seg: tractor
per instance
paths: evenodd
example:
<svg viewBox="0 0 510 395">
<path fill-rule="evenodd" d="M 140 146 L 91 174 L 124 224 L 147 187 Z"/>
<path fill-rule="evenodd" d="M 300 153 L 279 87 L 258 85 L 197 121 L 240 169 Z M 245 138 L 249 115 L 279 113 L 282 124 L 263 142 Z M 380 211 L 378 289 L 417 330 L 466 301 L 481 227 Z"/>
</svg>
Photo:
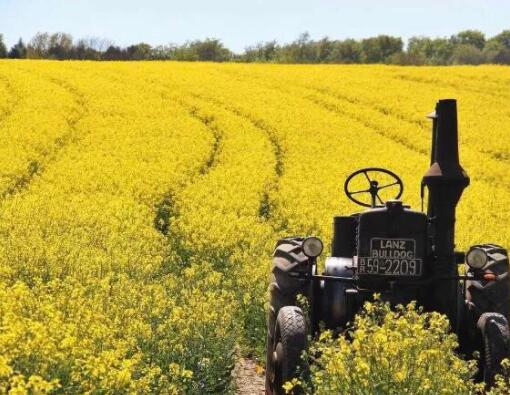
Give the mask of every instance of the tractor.
<svg viewBox="0 0 510 395">
<path fill-rule="evenodd" d="M 282 386 L 293 378 L 306 373 L 307 363 L 302 357 L 307 348 L 309 338 L 318 335 L 323 328 L 342 334 L 366 301 L 372 300 L 375 293 L 393 306 L 414 301 L 426 311 L 436 311 L 446 315 L 459 340 L 459 353 L 470 357 L 476 351 L 480 353 L 478 379 L 490 386 L 499 370 L 501 361 L 509 355 L 509 287 L 507 251 L 501 246 L 490 243 L 473 245 L 465 252 L 455 251 L 455 219 L 456 207 L 464 190 L 471 181 L 459 162 L 457 115 L 457 103 L 453 98 L 436 102 L 435 111 L 427 116 L 432 119 L 432 147 L 430 167 L 423 177 L 421 187 L 421 210 L 414 210 L 400 200 L 403 190 L 403 182 L 395 173 L 383 168 L 363 168 L 350 175 L 345 181 L 344 192 L 349 199 L 368 209 L 346 216 L 334 216 L 330 256 L 325 259 L 323 272 L 319 275 L 317 259 L 323 250 L 323 242 L 317 237 L 290 237 L 279 240 L 274 251 L 269 291 L 270 299 L 267 323 L 266 393 L 277 395 L 285 393 Z M 306 299 L 307 308 L 302 310 L 301 296 Z M 422 205 L 427 194 L 426 214 Z"/>
</svg>

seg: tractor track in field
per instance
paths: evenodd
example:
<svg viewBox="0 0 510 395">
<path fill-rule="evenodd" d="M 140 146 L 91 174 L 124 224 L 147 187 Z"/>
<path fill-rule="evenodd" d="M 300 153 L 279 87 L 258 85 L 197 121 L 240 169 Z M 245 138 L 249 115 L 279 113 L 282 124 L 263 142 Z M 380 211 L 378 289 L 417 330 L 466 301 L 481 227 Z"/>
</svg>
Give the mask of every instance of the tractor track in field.
<svg viewBox="0 0 510 395">
<path fill-rule="evenodd" d="M 261 119 L 254 118 L 248 114 L 244 113 L 241 109 L 210 96 L 203 96 L 199 94 L 187 91 L 187 93 L 190 97 L 210 103 L 220 107 L 238 117 L 247 121 L 264 134 L 265 134 L 272 147 L 275 156 L 274 179 L 269 188 L 264 193 L 260 202 L 259 209 L 259 217 L 265 222 L 271 223 L 275 204 L 271 197 L 272 194 L 276 194 L 279 188 L 279 180 L 284 171 L 283 149 L 278 140 L 277 135 L 274 129 L 268 125 Z M 189 105 L 179 98 L 168 96 L 165 91 L 160 91 L 161 97 L 165 100 L 172 100 L 187 111 L 190 115 L 204 124 L 212 132 L 215 139 L 214 145 L 208 160 L 206 161 L 201 169 L 200 174 L 205 175 L 213 168 L 217 160 L 220 150 L 222 135 L 220 130 L 211 125 L 214 118 L 207 117 L 200 114 L 198 108 Z M 172 89 L 175 87 L 164 84 L 160 81 L 149 78 L 147 82 L 159 88 Z M 273 224 L 270 224 L 274 229 L 278 227 Z M 190 181 L 188 185 L 195 181 Z"/>
<path fill-rule="evenodd" d="M 284 172 L 284 156 L 282 147 L 278 139 L 275 129 L 265 123 L 264 120 L 256 118 L 244 112 L 239 108 L 212 97 L 197 95 L 199 94 L 191 94 L 196 98 L 210 102 L 219 107 L 248 122 L 254 127 L 266 136 L 271 145 L 275 157 L 274 178 L 269 188 L 264 193 L 260 202 L 259 211 L 259 217 L 269 223 L 273 222 L 271 225 L 275 227 L 272 219 L 275 206 L 275 202 L 271 199 L 271 195 L 277 194 L 279 189 L 279 181 Z"/>
<path fill-rule="evenodd" d="M 339 106 L 335 106 L 322 100 L 315 98 L 311 95 L 298 97 L 309 102 L 318 107 L 346 118 L 356 121 L 365 127 L 370 131 L 404 147 L 418 154 L 429 155 L 426 151 L 409 143 L 404 139 L 378 131 L 377 126 L 372 124 L 362 117 L 356 117 L 346 111 L 341 110 Z M 249 77 L 245 79 L 256 79 L 259 84 L 263 84 L 267 89 L 274 90 L 287 95 L 293 99 L 297 96 L 292 92 L 279 86 L 271 85 L 261 81 L 258 77 Z M 345 101 L 351 104 L 370 106 L 368 104 L 356 102 L 345 97 L 341 97 L 329 95 L 336 100 Z M 299 85 L 300 87 L 319 94 L 327 95 L 319 89 L 310 87 L 305 85 Z M 383 113 L 384 115 L 393 116 L 388 113 Z"/>
<path fill-rule="evenodd" d="M 405 139 L 399 138 L 395 138 L 395 136 L 384 132 L 380 132 L 377 128 L 377 126 L 365 121 L 362 117 L 357 117 L 350 113 L 345 111 L 342 111 L 339 106 L 332 105 L 329 103 L 324 102 L 319 99 L 313 99 L 309 97 L 304 98 L 327 110 L 334 113 L 340 114 L 344 117 L 357 121 L 372 132 L 386 139 L 403 146 L 416 154 L 423 155 L 427 157 L 430 156 L 428 152 L 410 143 Z M 481 151 L 477 150 L 476 153 L 488 155 L 493 160 L 505 162 L 510 161 L 510 156 L 506 157 L 495 154 L 490 154 L 486 151 Z M 489 185 L 493 185 L 495 181 L 501 183 L 501 180 L 496 180 L 487 175 L 481 174 L 477 178 Z M 510 187 L 510 182 L 505 182 L 505 186 Z"/>
<path fill-rule="evenodd" d="M 419 149 L 413 145 L 404 140 L 392 138 L 394 137 L 383 132 L 378 131 L 376 127 L 371 125 L 370 123 L 364 122 L 362 118 L 356 117 L 349 113 L 341 110 L 338 106 L 333 106 L 328 103 L 324 103 L 320 101 L 313 101 L 307 97 L 307 100 L 309 100 L 320 106 L 325 109 L 333 113 L 339 114 L 344 117 L 351 119 L 358 122 L 368 129 L 369 131 L 382 137 L 394 143 L 396 143 L 404 147 L 412 152 L 416 154 L 426 156 L 424 157 L 429 157 L 429 154 L 423 150 Z M 489 185 L 494 185 L 495 181 L 501 183 L 501 180 L 497 180 L 487 175 L 482 174 L 477 176 L 477 179 Z M 505 186 L 510 188 L 510 182 L 505 181 Z M 491 159 L 496 160 L 492 156 Z"/>
<path fill-rule="evenodd" d="M 428 152 L 411 144 L 404 139 L 391 135 L 381 132 L 362 117 L 356 117 L 346 111 L 342 111 L 339 107 L 313 97 L 310 95 L 297 97 L 307 101 L 314 105 L 327 111 L 355 121 L 359 123 L 373 133 L 402 146 L 415 153 L 424 155 L 428 155 Z M 277 91 L 286 95 L 292 98 L 296 98 L 296 95 L 290 91 L 281 87 L 266 83 L 267 82 L 261 80 L 257 77 L 249 77 L 245 79 L 255 79 L 261 85 L 268 89 Z M 315 90 L 305 86 L 299 86 L 303 88 L 314 91 Z M 241 75 L 237 73 L 233 73 L 238 76 L 245 77 L 245 75 Z M 335 100 L 341 100 L 343 99 L 337 98 Z M 320 94 L 324 93 L 318 92 Z"/>
<path fill-rule="evenodd" d="M 371 111 L 376 111 L 382 115 L 390 117 L 407 124 L 421 128 L 423 128 L 423 124 L 417 120 L 410 120 L 404 114 L 393 112 L 383 107 L 367 102 L 359 101 L 350 97 L 340 94 L 336 92 L 332 92 L 326 88 L 316 88 L 302 85 L 302 87 L 316 92 L 322 95 L 330 97 L 335 100 L 344 101 L 357 106 L 362 106 Z M 496 152 L 480 148 L 475 151 L 494 160 L 504 162 L 510 164 L 510 155 L 505 152 Z M 395 135 L 388 134 L 392 140 L 396 141 L 403 144 L 413 151 L 422 153 L 428 156 L 428 151 L 414 145 L 406 139 L 398 136 L 398 138 L 394 138 Z M 380 134 L 386 134 L 377 132 L 377 125 L 373 123 L 368 122 L 361 117 L 357 117 L 345 111 L 338 110 L 339 112 L 359 121 Z M 325 106 L 330 104 L 324 102 Z"/>
<path fill-rule="evenodd" d="M 494 94 L 491 95 L 490 93 L 482 90 L 478 90 L 470 88 L 460 87 L 455 84 L 449 83 L 445 83 L 433 80 L 422 79 L 414 77 L 401 75 L 391 75 L 392 80 L 403 81 L 413 84 L 420 85 L 434 85 L 432 86 L 446 85 L 458 91 L 465 91 L 480 96 L 485 96 L 494 97 Z M 485 150 L 482 144 L 476 151 L 481 154 L 486 155 L 492 159 L 497 161 L 501 161 L 510 164 L 510 154 L 503 151 Z M 510 111 L 507 111 L 506 115 L 510 117 Z"/>
<path fill-rule="evenodd" d="M 402 122 L 414 127 L 423 128 L 425 123 L 421 121 L 417 120 L 409 119 L 406 114 L 395 112 L 385 107 L 372 103 L 365 101 L 359 100 L 355 98 L 345 95 L 339 93 L 323 87 L 319 88 L 306 85 L 300 85 L 304 88 L 332 98 L 333 99 L 347 102 L 356 106 L 362 106 L 367 110 L 376 112 L 384 116 L 398 120 L 400 122 Z"/>
<path fill-rule="evenodd" d="M 282 176 L 284 169 L 282 148 L 277 139 L 276 132 L 261 120 L 252 117 L 244 113 L 238 108 L 212 97 L 207 97 L 196 94 L 191 94 L 194 98 L 204 101 L 209 102 L 252 124 L 255 128 L 263 133 L 271 144 L 275 157 L 275 164 L 274 168 L 275 178 L 275 182 L 271 191 L 266 191 L 263 196 L 260 204 L 259 215 L 264 221 L 269 222 L 271 221 L 272 208 L 274 204 L 270 198 L 270 193 L 276 193 L 278 188 L 278 180 Z M 265 394 L 265 377 L 259 365 L 254 359 L 247 357 L 240 356 L 236 359 L 236 363 L 231 373 L 236 395 L 261 395 Z"/>
<path fill-rule="evenodd" d="M 217 164 L 221 150 L 223 139 L 223 131 L 213 124 L 214 117 L 209 117 L 200 113 L 200 109 L 196 106 L 188 104 L 184 100 L 170 97 L 164 92 L 160 92 L 162 99 L 166 101 L 170 101 L 176 104 L 184 110 L 189 116 L 202 124 L 213 136 L 213 143 L 208 155 L 201 165 L 196 173 L 177 188 L 175 186 L 164 194 L 162 199 L 155 204 L 156 213 L 154 219 L 154 226 L 167 240 L 172 250 L 176 251 L 178 257 L 182 264 L 194 253 L 188 250 L 180 241 L 179 237 L 172 237 L 173 235 L 171 227 L 173 222 L 179 218 L 179 208 L 176 203 L 177 200 L 175 196 L 177 190 L 181 190 L 198 182 L 200 178 L 205 177 Z M 165 257 L 164 264 L 167 260 Z"/>
<path fill-rule="evenodd" d="M 198 95 L 193 95 L 199 99 L 211 102 L 220 107 L 249 122 L 257 129 L 264 133 L 273 147 L 275 158 L 275 168 L 274 170 L 277 176 L 282 176 L 284 168 L 282 148 L 277 138 L 275 130 L 264 122 L 262 119 L 255 118 L 244 112 L 240 109 L 227 103 L 221 101 L 212 97 L 206 97 Z"/>
<path fill-rule="evenodd" d="M 296 84 L 296 86 L 307 90 L 313 92 L 312 95 L 300 96 L 300 98 L 310 102 L 319 107 L 335 113 L 341 114 L 345 117 L 357 121 L 369 129 L 373 132 L 385 137 L 405 147 L 414 152 L 428 155 L 428 151 L 416 146 L 400 136 L 379 132 L 376 125 L 369 122 L 363 117 L 357 117 L 350 113 L 342 110 L 338 107 L 319 99 L 312 97 L 313 93 L 331 97 L 334 100 L 347 102 L 357 106 L 362 106 L 371 111 L 375 111 L 385 116 L 391 117 L 403 122 L 416 126 L 423 127 L 418 121 L 413 121 L 408 119 L 402 114 L 395 114 L 388 110 L 382 107 L 373 106 L 369 103 L 361 102 L 344 95 L 340 95 L 336 93 L 331 93 L 328 89 L 312 87 L 305 85 Z M 266 83 L 258 77 L 249 77 L 246 79 L 256 79 L 259 84 L 264 84 L 265 88 L 278 91 L 294 98 L 297 96 L 294 93 L 287 89 L 281 87 Z"/>
<path fill-rule="evenodd" d="M 195 107 L 188 108 L 188 113 L 195 119 L 201 122 L 212 134 L 214 139 L 212 148 L 207 159 L 199 169 L 199 173 L 202 175 L 206 175 L 216 165 L 219 155 L 221 151 L 221 146 L 223 138 L 223 132 L 217 127 L 212 123 L 215 118 L 205 116 L 199 113 L 199 109 Z"/>
<path fill-rule="evenodd" d="M 361 101 L 356 99 L 339 93 L 326 88 L 319 88 L 302 85 L 302 87 L 316 92 L 323 95 L 328 96 L 336 100 L 345 101 L 357 106 L 362 106 L 369 110 L 378 112 L 382 115 L 387 116 L 415 127 L 423 128 L 424 124 L 422 121 L 409 119 L 406 114 L 395 112 L 379 105 L 365 101 Z M 390 75 L 390 78 L 397 81 L 403 81 L 415 84 L 439 86 L 439 84 L 448 86 L 457 90 L 463 90 L 477 95 L 488 96 L 489 93 L 481 90 L 477 90 L 470 88 L 461 88 L 452 83 L 444 83 L 433 80 L 414 78 L 410 76 L 396 75 Z M 510 155 L 508 155 L 504 152 L 496 152 L 489 150 L 480 149 L 475 150 L 481 154 L 486 155 L 495 160 L 510 163 Z M 376 128 L 376 125 L 366 124 L 372 128 Z M 418 147 L 417 147 L 418 150 L 425 151 Z"/>
<path fill-rule="evenodd" d="M 197 175 L 203 176 L 210 172 L 216 165 L 218 160 L 219 155 L 221 152 L 221 148 L 223 140 L 223 131 L 213 124 L 214 116 L 208 116 L 200 113 L 200 108 L 196 106 L 188 104 L 184 100 L 168 97 L 165 93 L 161 93 L 161 97 L 165 100 L 174 102 L 187 112 L 189 116 L 202 124 L 213 136 L 213 144 L 208 156 L 204 163 L 200 167 Z M 195 176 L 192 181 L 191 179 L 187 184 L 195 183 Z"/>
<path fill-rule="evenodd" d="M 370 131 L 391 141 L 400 145 L 417 154 L 427 155 L 426 151 L 415 146 L 404 139 L 398 137 L 394 135 L 385 133 L 383 132 L 379 132 L 376 126 L 367 121 L 362 117 L 358 117 L 353 115 L 346 111 L 341 110 L 339 106 L 336 106 L 316 98 L 305 96 L 303 98 L 328 111 L 337 114 L 339 114 L 346 118 L 356 121 L 366 128 Z"/>
<path fill-rule="evenodd" d="M 284 171 L 284 156 L 282 147 L 278 140 L 276 131 L 262 120 L 253 117 L 234 106 L 210 96 L 205 96 L 195 93 L 187 92 L 188 95 L 196 99 L 211 103 L 219 107 L 248 122 L 265 135 L 273 148 L 273 152 L 275 156 L 275 164 L 274 169 L 275 177 L 269 189 L 264 192 L 259 207 L 259 217 L 266 222 L 271 223 L 272 215 L 275 205 L 274 201 L 271 199 L 271 195 L 276 194 L 279 188 L 279 180 Z M 213 134 L 215 138 L 214 146 L 208 161 L 204 165 L 199 173 L 205 175 L 214 165 L 220 150 L 221 142 L 221 131 L 210 124 L 215 119 L 199 114 L 199 109 L 186 103 L 181 99 L 172 98 L 176 103 L 187 111 L 190 115 L 203 123 Z M 163 92 L 160 93 L 165 100 L 171 99 Z M 149 80 L 149 83 L 157 84 L 157 81 Z M 278 228 L 273 223 L 272 228 Z M 165 88 L 170 88 L 170 86 L 165 86 Z"/>
<path fill-rule="evenodd" d="M 240 356 L 236 359 L 235 366 L 231 373 L 236 395 L 261 395 L 265 393 L 264 375 L 259 365 L 251 358 Z M 272 187 L 277 189 L 279 177 L 283 174 L 283 158 L 282 149 L 277 139 L 274 131 L 264 124 L 262 120 L 253 119 L 239 109 L 216 99 L 195 94 L 190 95 L 196 99 L 211 103 L 250 123 L 258 130 L 266 136 L 272 145 L 275 157 L 275 165 L 274 169 L 276 186 Z M 179 216 L 178 208 L 175 204 L 175 199 L 169 192 L 164 200 L 159 204 L 155 221 L 155 225 L 167 238 L 181 260 L 185 261 L 193 252 L 180 245 L 178 238 L 172 238 L 171 222 Z M 208 158 L 204 163 L 196 177 L 189 181 L 186 185 L 190 185 L 199 182 L 199 178 L 204 176 L 216 166 L 218 157 L 221 151 L 222 139 L 223 134 L 220 129 L 212 125 L 213 118 L 202 115 L 199 108 L 188 104 L 181 100 L 176 100 L 178 105 L 185 109 L 192 117 L 200 121 L 213 133 L 215 140 Z M 270 192 L 266 191 L 260 204 L 259 215 L 266 221 L 270 221 L 272 203 L 270 199 Z M 168 99 L 164 94 L 164 99 Z"/>
<path fill-rule="evenodd" d="M 200 108 L 189 103 L 183 98 L 168 94 L 168 90 L 173 91 L 175 87 L 164 84 L 153 76 L 148 76 L 144 74 L 139 77 L 138 83 L 144 86 L 148 84 L 155 89 L 152 91 L 157 95 L 165 102 L 171 103 L 179 108 L 191 118 L 203 125 L 207 131 L 211 133 L 213 140 L 211 148 L 207 156 L 194 172 L 181 182 L 169 188 L 153 206 L 155 212 L 153 220 L 153 226 L 167 241 L 168 248 L 176 253 L 176 256 L 170 255 L 165 255 L 162 260 L 162 273 L 179 271 L 185 266 L 188 259 L 194 253 L 183 245 L 172 229 L 172 225 L 180 216 L 180 210 L 178 206 L 178 202 L 177 193 L 185 188 L 197 183 L 202 178 L 212 171 L 217 164 L 222 149 L 223 137 L 224 132 L 213 123 L 214 117 L 206 116 L 200 112 Z M 117 74 L 110 71 L 105 71 L 109 78 L 115 82 L 124 83 Z M 180 264 L 174 265 L 173 258 L 178 258 Z M 172 266 L 167 264 L 172 262 Z"/>
<path fill-rule="evenodd" d="M 493 89 L 490 93 L 484 90 L 476 89 L 469 87 L 460 87 L 456 84 L 451 82 L 434 80 L 435 79 L 430 79 L 417 77 L 401 74 L 390 74 L 389 77 L 394 80 L 407 82 L 430 86 L 430 85 L 442 87 L 446 86 L 454 89 L 464 91 L 478 95 L 493 97 L 494 95 L 494 90 L 496 90 L 499 94 L 503 92 L 508 96 L 508 92 L 498 89 Z M 500 83 L 493 81 L 489 81 L 493 85 L 499 87 Z"/>
<path fill-rule="evenodd" d="M 41 152 L 41 157 L 29 160 L 26 172 L 15 177 L 7 188 L 0 193 L 0 201 L 4 201 L 9 197 L 13 196 L 29 188 L 31 183 L 35 177 L 43 173 L 47 166 L 57 160 L 60 154 L 65 148 L 84 137 L 79 135 L 78 130 L 78 123 L 85 117 L 88 112 L 86 99 L 80 91 L 66 81 L 53 77 L 46 76 L 47 80 L 62 89 L 70 93 L 73 98 L 77 108 L 70 116 L 66 118 L 67 131 L 53 141 L 52 145 Z"/>
<path fill-rule="evenodd" d="M 5 84 L 6 90 L 12 98 L 12 102 L 0 116 L 0 126 L 4 122 L 13 114 L 20 102 L 20 97 L 16 93 L 11 83 L 8 78 L 4 75 L 0 75 L 0 79 Z"/>
<path fill-rule="evenodd" d="M 370 111 L 374 111 L 384 116 L 395 119 L 400 122 L 406 123 L 412 127 L 424 128 L 424 121 L 409 119 L 406 114 L 395 112 L 389 109 L 379 105 L 347 96 L 323 87 L 319 88 L 301 84 L 296 84 L 300 87 L 340 102 L 343 101 L 356 106 L 361 106 Z M 428 155 L 428 151 L 420 147 L 415 145 L 407 139 L 398 135 L 379 132 L 377 124 L 371 123 L 362 117 L 357 117 L 351 113 L 343 111 L 337 107 L 332 111 L 340 113 L 351 119 L 356 120 L 380 135 L 384 134 L 394 141 L 405 146 L 413 151 Z M 235 75 L 242 78 L 255 80 L 268 88 L 283 92 L 291 96 L 295 96 L 293 93 L 278 86 L 268 84 L 262 78 L 255 76 L 250 76 L 230 71 L 221 70 L 222 73 Z M 486 156 L 493 160 L 510 164 L 510 156 L 504 152 L 488 150 L 481 148 L 475 151 Z M 417 84 L 438 86 L 438 83 L 432 80 L 429 81 L 405 76 L 403 77 L 399 76 L 389 76 L 394 80 L 402 80 Z M 327 106 L 330 112 L 334 106 L 321 100 L 312 99 L 309 95 L 308 97 L 302 97 L 322 107 Z M 459 88 L 456 84 L 445 84 L 457 90 L 461 89 L 479 95 L 488 95 L 487 92 L 475 90 L 468 88 Z M 492 180 L 487 181 L 492 183 Z"/>
<path fill-rule="evenodd" d="M 195 99 L 209 103 L 221 108 L 235 116 L 247 121 L 267 138 L 271 145 L 275 156 L 274 177 L 273 181 L 270 185 L 270 189 L 264 192 L 259 205 L 258 216 L 265 222 L 269 223 L 273 229 L 276 228 L 272 222 L 272 214 L 275 204 L 271 199 L 271 195 L 277 193 L 280 178 L 283 173 L 283 159 L 282 148 L 277 140 L 275 132 L 261 120 L 255 119 L 244 113 L 239 109 L 214 98 L 202 96 L 188 92 L 189 96 Z M 181 188 L 197 183 L 201 177 L 205 176 L 216 166 L 223 142 L 223 133 L 220 128 L 214 125 L 214 117 L 202 114 L 199 107 L 193 104 L 186 103 L 185 100 L 168 97 L 163 91 L 161 94 L 164 100 L 172 100 L 186 111 L 190 116 L 203 124 L 214 136 L 214 143 L 209 155 L 197 174 L 186 182 Z M 179 217 L 179 209 L 176 204 L 174 188 L 165 194 L 163 199 L 156 204 L 156 215 L 154 221 L 155 227 L 170 240 L 172 233 L 170 224 Z M 183 261 L 192 256 L 193 252 L 179 245 L 176 237 L 172 242 L 174 248 Z"/>
<path fill-rule="evenodd" d="M 429 152 L 422 148 L 418 147 L 401 137 L 392 135 L 379 131 L 377 126 L 368 122 L 362 117 L 357 117 L 350 113 L 342 110 L 339 106 L 336 106 L 319 99 L 314 99 L 310 95 L 299 97 L 323 109 L 341 116 L 350 119 L 359 123 L 373 133 L 402 146 L 410 151 L 420 155 L 429 156 Z M 261 85 L 268 89 L 277 91 L 287 95 L 293 99 L 297 96 L 289 90 L 273 84 L 269 84 L 265 81 L 257 77 L 252 77 L 230 72 L 220 71 L 220 73 L 231 74 L 243 77 L 245 80 L 254 79 Z M 487 151 L 481 151 L 477 150 L 476 152 L 487 156 L 492 160 L 503 162 L 510 161 L 510 156 L 507 158 L 500 153 L 493 153 L 492 155 Z M 496 182 L 501 183 L 501 180 L 494 179 L 485 175 L 479 175 L 478 179 L 492 186 Z M 351 104 L 362 105 L 370 107 L 368 103 L 362 103 L 354 102 L 334 96 L 329 96 L 338 101 L 346 101 Z M 300 87 L 313 91 L 317 89 L 302 85 Z M 505 187 L 510 188 L 510 182 L 505 182 Z M 394 113 L 388 112 L 387 116 L 394 117 Z M 319 91 L 315 94 L 325 94 Z"/>
</svg>

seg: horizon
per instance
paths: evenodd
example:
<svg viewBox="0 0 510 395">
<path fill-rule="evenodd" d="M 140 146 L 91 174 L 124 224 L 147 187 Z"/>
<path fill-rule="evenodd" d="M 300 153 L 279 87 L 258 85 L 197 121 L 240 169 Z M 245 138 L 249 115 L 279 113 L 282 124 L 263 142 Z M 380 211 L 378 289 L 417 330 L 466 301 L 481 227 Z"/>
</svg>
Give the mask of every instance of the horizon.
<svg viewBox="0 0 510 395">
<path fill-rule="evenodd" d="M 480 30 L 489 38 L 509 28 L 510 4 L 502 4 L 495 0 L 449 0 L 448 5 L 438 0 L 410 4 L 403 0 L 393 0 L 384 4 L 369 0 L 359 0 L 355 6 L 345 1 L 318 0 L 312 7 L 303 0 L 283 0 L 274 5 L 269 0 L 260 0 L 247 4 L 240 4 L 230 0 L 221 0 L 213 4 L 200 0 L 194 0 L 178 4 L 173 4 L 160 0 L 150 0 L 144 3 L 134 0 L 112 0 L 105 4 L 98 0 L 24 0 L 4 0 L 0 5 L 0 33 L 9 48 L 21 38 L 27 43 L 38 32 L 63 32 L 71 34 L 74 39 L 95 37 L 107 40 L 121 47 L 142 42 L 155 46 L 211 38 L 219 39 L 226 47 L 239 54 L 248 47 L 263 42 L 275 40 L 282 44 L 295 40 L 301 33 L 308 32 L 314 41 L 325 37 L 336 40 L 351 38 L 360 39 L 384 34 L 401 37 L 405 44 L 412 36 L 447 37 L 467 29 Z"/>
</svg>

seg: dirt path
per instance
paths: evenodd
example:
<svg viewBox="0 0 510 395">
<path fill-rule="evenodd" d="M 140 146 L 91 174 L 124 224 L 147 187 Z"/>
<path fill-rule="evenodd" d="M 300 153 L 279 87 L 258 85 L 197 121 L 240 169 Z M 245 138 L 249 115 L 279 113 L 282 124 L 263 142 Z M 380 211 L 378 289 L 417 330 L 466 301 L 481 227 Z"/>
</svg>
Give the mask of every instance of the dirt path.
<svg viewBox="0 0 510 395">
<path fill-rule="evenodd" d="M 262 370 L 253 360 L 245 358 L 239 358 L 233 373 L 236 387 L 236 395 L 264 395 L 264 375 Z"/>
</svg>

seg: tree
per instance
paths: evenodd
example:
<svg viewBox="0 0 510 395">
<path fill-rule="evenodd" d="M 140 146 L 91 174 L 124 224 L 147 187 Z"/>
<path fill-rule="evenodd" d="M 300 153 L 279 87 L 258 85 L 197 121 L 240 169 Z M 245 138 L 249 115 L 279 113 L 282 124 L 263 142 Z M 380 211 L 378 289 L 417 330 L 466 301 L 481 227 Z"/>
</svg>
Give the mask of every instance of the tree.
<svg viewBox="0 0 510 395">
<path fill-rule="evenodd" d="M 494 41 L 498 43 L 503 47 L 507 49 L 510 49 L 510 30 L 506 30 L 492 38 L 488 41 Z"/>
<path fill-rule="evenodd" d="M 108 40 L 103 39 L 95 37 L 88 37 L 86 38 L 82 38 L 78 40 L 72 49 L 71 53 L 71 57 L 75 59 L 81 59 L 100 60 L 105 51 L 113 44 Z"/>
<path fill-rule="evenodd" d="M 506 30 L 493 37 L 487 41 L 483 52 L 486 60 L 488 63 L 503 64 L 510 64 L 510 30 Z"/>
<path fill-rule="evenodd" d="M 311 56 L 315 62 L 322 63 L 327 63 L 331 62 L 331 56 L 334 48 L 334 44 L 327 36 L 318 41 L 313 43 L 314 51 L 315 53 Z"/>
<path fill-rule="evenodd" d="M 502 42 L 498 41 L 493 39 L 489 40 L 486 45 L 483 52 L 484 58 L 487 63 L 501 64 L 510 64 L 510 48 L 507 48 Z"/>
<path fill-rule="evenodd" d="M 361 44 L 363 53 L 363 61 L 366 63 L 382 63 L 387 61 L 389 57 L 402 51 L 403 47 L 403 42 L 401 38 L 384 35 L 380 35 L 378 36 L 362 40 Z"/>
<path fill-rule="evenodd" d="M 412 53 L 406 52 L 399 52 L 391 56 L 387 59 L 387 63 L 399 65 L 422 65 L 427 64 L 427 59 L 423 55 L 419 54 Z"/>
<path fill-rule="evenodd" d="M 450 62 L 453 64 L 465 64 L 476 65 L 480 64 L 484 62 L 484 57 L 482 51 L 478 48 L 472 45 L 466 44 L 463 44 L 456 46 L 453 52 Z"/>
<path fill-rule="evenodd" d="M 310 38 L 310 34 L 306 32 L 301 34 L 296 40 L 289 44 L 283 45 L 280 50 L 278 57 L 278 61 L 284 63 L 314 63 L 316 60 L 316 55 L 314 47 L 314 42 Z"/>
<path fill-rule="evenodd" d="M 315 55 L 312 47 L 312 43 L 309 32 L 303 32 L 298 38 L 298 39 L 291 44 L 292 51 L 296 60 L 296 62 L 301 63 L 311 63 L 315 61 Z"/>
<path fill-rule="evenodd" d="M 24 43 L 21 37 L 16 44 L 11 48 L 8 54 L 9 58 L 19 59 L 24 58 L 26 58 L 26 53 L 27 51 Z"/>
<path fill-rule="evenodd" d="M 334 43 L 332 52 L 330 57 L 330 61 L 334 63 L 361 63 L 362 52 L 362 48 L 360 42 L 353 39 L 348 39 L 340 41 L 335 41 Z"/>
<path fill-rule="evenodd" d="M 172 55 L 172 47 L 168 46 L 160 45 L 157 46 L 152 48 L 151 53 L 151 58 L 157 60 L 170 60 Z"/>
<path fill-rule="evenodd" d="M 250 46 L 246 48 L 244 53 L 242 59 L 249 62 L 271 62 L 275 61 L 279 50 L 276 40 L 263 43 L 259 43 L 255 46 Z"/>
<path fill-rule="evenodd" d="M 151 58 L 152 48 L 149 44 L 145 43 L 140 43 L 138 44 L 132 45 L 126 48 L 126 54 L 128 59 L 133 60 L 146 60 Z"/>
<path fill-rule="evenodd" d="M 407 53 L 412 56 L 425 59 L 425 62 L 429 64 L 439 65 L 443 65 L 447 64 L 452 56 L 454 47 L 450 40 L 441 38 L 433 39 L 426 37 L 412 37 L 409 39 Z"/>
<path fill-rule="evenodd" d="M 479 64 L 483 63 L 510 64 L 510 30 L 506 30 L 487 40 L 482 32 L 475 30 L 466 30 L 447 38 L 412 37 L 408 40 L 407 50 L 403 50 L 402 38 L 385 35 L 381 35 L 360 40 L 349 39 L 335 40 L 325 37 L 319 40 L 312 40 L 307 32 L 301 34 L 292 42 L 280 45 L 275 41 L 264 42 L 246 48 L 243 54 L 235 54 L 225 47 L 220 40 L 212 38 L 154 47 L 144 42 L 124 47 L 115 46 L 109 41 L 98 38 L 84 38 L 74 41 L 71 35 L 62 32 L 50 34 L 46 32 L 38 32 L 26 45 L 21 38 L 8 52 L 0 34 L 0 57 L 27 58 L 78 59 L 105 60 L 144 60 L 153 59 L 185 61 L 210 61 L 215 62 L 232 61 L 294 63 L 378 63 L 412 65 L 430 64 L 434 65 L 459 64 Z"/>
<path fill-rule="evenodd" d="M 228 60 L 232 57 L 232 53 L 228 49 L 224 47 L 220 40 L 213 38 L 208 38 L 202 41 L 198 40 L 194 41 L 189 44 L 189 49 L 193 58 L 200 61 L 211 61 L 222 62 Z"/>
<path fill-rule="evenodd" d="M 49 44 L 48 53 L 49 57 L 57 59 L 68 59 L 72 57 L 73 51 L 74 49 L 72 36 L 69 34 L 60 32 L 52 34 L 49 38 Z"/>
<path fill-rule="evenodd" d="M 495 54 L 493 58 L 491 59 L 491 63 L 499 64 L 503 64 L 510 65 L 510 49 L 504 48 L 503 48 Z"/>
<path fill-rule="evenodd" d="M 124 60 L 126 59 L 126 55 L 124 51 L 120 47 L 112 45 L 110 45 L 103 54 L 102 57 L 103 60 Z"/>
<path fill-rule="evenodd" d="M 171 44 L 168 51 L 168 55 L 169 59 L 180 61 L 194 61 L 198 60 L 197 55 L 192 53 L 189 42 L 182 45 Z"/>
<path fill-rule="evenodd" d="M 455 46 L 460 45 L 470 45 L 480 50 L 483 50 L 486 41 L 485 36 L 483 33 L 477 30 L 465 30 L 451 37 L 451 41 Z"/>
<path fill-rule="evenodd" d="M 4 42 L 3 36 L 4 35 L 0 34 L 0 58 L 6 58 L 8 54 L 7 52 L 7 48 Z"/>
<path fill-rule="evenodd" d="M 92 42 L 88 39 L 79 39 L 72 50 L 71 57 L 75 59 L 79 59 L 82 60 L 86 59 L 93 60 L 101 60 L 101 52 L 95 49 Z"/>
<path fill-rule="evenodd" d="M 48 33 L 44 33 L 38 32 L 30 41 L 27 47 L 27 58 L 44 58 L 48 57 L 48 53 L 50 46 L 50 37 Z"/>
<path fill-rule="evenodd" d="M 433 64 L 439 64 L 443 65 L 448 64 L 449 60 L 453 54 L 454 48 L 452 44 L 448 39 L 442 38 L 438 38 L 432 40 L 433 53 L 431 59 Z"/>
</svg>

